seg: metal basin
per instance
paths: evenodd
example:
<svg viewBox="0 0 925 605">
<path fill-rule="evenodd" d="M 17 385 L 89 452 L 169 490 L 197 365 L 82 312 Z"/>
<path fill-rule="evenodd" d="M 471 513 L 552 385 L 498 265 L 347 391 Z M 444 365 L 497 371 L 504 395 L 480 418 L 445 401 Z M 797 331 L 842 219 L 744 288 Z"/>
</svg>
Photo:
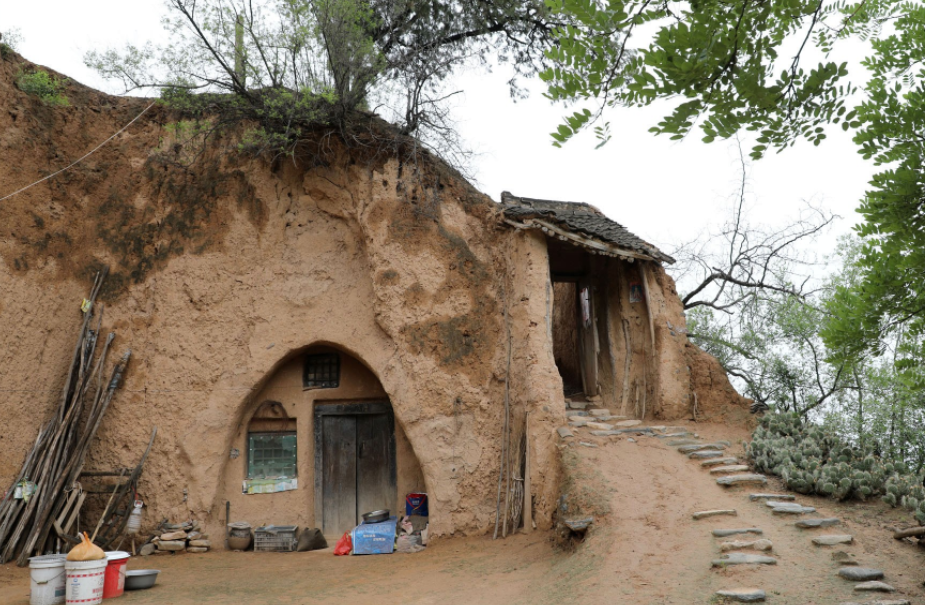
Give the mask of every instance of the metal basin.
<svg viewBox="0 0 925 605">
<path fill-rule="evenodd" d="M 390 516 L 390 510 L 384 509 L 363 514 L 362 516 L 364 523 L 379 523 L 388 520 Z"/>
<path fill-rule="evenodd" d="M 125 584 L 124 588 L 128 590 L 150 589 L 155 583 L 160 570 L 130 570 L 126 572 Z"/>
</svg>

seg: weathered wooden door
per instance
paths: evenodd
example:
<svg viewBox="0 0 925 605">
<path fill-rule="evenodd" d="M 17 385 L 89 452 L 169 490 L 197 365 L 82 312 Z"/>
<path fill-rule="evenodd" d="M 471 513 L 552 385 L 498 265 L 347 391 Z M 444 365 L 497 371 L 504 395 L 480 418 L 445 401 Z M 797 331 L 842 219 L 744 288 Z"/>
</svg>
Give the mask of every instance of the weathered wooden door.
<svg viewBox="0 0 925 605">
<path fill-rule="evenodd" d="M 396 503 L 396 479 L 394 433 L 394 422 L 389 404 L 365 404 L 339 405 L 316 406 L 316 519 L 320 519 L 323 533 L 327 536 L 339 536 L 360 523 L 362 513 L 394 507 Z"/>
<path fill-rule="evenodd" d="M 598 353 L 597 323 L 592 286 L 590 279 L 583 278 L 578 281 L 576 292 L 579 333 L 579 354 L 581 365 L 581 374 L 584 392 L 586 396 L 591 397 L 599 394 L 597 353 Z"/>
</svg>

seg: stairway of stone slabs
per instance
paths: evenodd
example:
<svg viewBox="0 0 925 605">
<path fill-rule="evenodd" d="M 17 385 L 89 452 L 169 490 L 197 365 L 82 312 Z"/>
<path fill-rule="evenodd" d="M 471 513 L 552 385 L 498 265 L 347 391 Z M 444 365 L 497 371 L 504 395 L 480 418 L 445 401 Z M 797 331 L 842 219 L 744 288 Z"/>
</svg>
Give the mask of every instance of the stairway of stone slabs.
<svg viewBox="0 0 925 605">
<path fill-rule="evenodd" d="M 743 494 L 743 504 L 762 506 L 768 511 L 770 526 L 791 523 L 807 534 L 807 541 L 816 547 L 839 547 L 854 543 L 854 536 L 842 533 L 818 533 L 819 530 L 833 532 L 841 522 L 838 518 L 813 517 L 817 509 L 796 502 L 796 495 L 758 492 Z M 768 483 L 764 475 L 748 472 L 750 467 L 736 456 L 725 453 L 731 445 L 729 441 L 702 442 L 696 434 L 675 432 L 666 444 L 699 465 L 703 470 L 716 477 L 717 485 L 727 489 L 738 486 L 761 488 Z M 711 530 L 717 540 L 720 556 L 710 562 L 713 567 L 724 569 L 737 566 L 757 567 L 777 564 L 777 559 L 769 554 L 773 549 L 773 543 L 759 527 L 724 527 Z M 857 599 L 837 601 L 843 605 L 911 605 L 909 600 L 894 597 L 895 588 L 883 581 L 885 574 L 881 570 L 860 566 L 853 555 L 836 549 L 830 553 L 838 576 L 852 583 Z M 765 589 L 753 587 L 732 587 L 715 592 L 718 599 L 734 602 L 766 602 L 769 598 Z M 716 509 L 693 512 L 693 520 L 711 519 L 715 522 L 738 514 L 735 509 Z M 862 601 L 866 596 L 879 595 L 871 600 Z"/>
</svg>

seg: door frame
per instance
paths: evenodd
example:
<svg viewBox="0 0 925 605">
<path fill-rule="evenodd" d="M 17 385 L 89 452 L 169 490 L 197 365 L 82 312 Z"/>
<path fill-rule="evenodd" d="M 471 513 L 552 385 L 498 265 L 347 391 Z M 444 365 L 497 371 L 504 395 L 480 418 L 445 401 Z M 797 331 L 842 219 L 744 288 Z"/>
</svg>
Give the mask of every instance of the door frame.
<svg viewBox="0 0 925 605">
<path fill-rule="evenodd" d="M 323 502 L 324 498 L 323 471 L 323 428 L 321 420 L 322 416 L 335 416 L 386 415 L 388 424 L 388 464 L 389 480 L 393 485 L 397 485 L 396 445 L 394 415 L 392 407 L 388 400 L 379 400 L 353 403 L 332 403 L 316 402 L 313 411 L 314 463 L 314 522 L 316 527 L 323 527 Z"/>
</svg>

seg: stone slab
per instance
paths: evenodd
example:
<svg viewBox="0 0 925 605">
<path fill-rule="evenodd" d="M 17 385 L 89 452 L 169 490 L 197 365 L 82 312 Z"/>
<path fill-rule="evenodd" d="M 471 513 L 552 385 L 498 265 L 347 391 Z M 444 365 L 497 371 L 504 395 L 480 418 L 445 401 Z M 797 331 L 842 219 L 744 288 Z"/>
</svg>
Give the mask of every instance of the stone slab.
<svg viewBox="0 0 925 605">
<path fill-rule="evenodd" d="M 736 464 L 738 461 L 738 459 L 734 457 L 725 457 L 723 458 L 717 458 L 706 460 L 701 462 L 701 466 L 706 467 L 710 467 L 719 465 L 723 465 Z"/>
<path fill-rule="evenodd" d="M 625 420 L 616 423 L 616 426 L 621 427 L 633 427 L 638 426 L 642 424 L 642 420 Z"/>
<path fill-rule="evenodd" d="M 770 540 L 762 538 L 757 540 L 736 540 L 720 543 L 720 549 L 722 552 L 749 549 L 767 552 L 773 549 L 773 544 Z"/>
<path fill-rule="evenodd" d="M 189 547 L 202 548 L 207 548 L 205 549 L 211 548 L 211 544 L 209 540 L 201 539 L 196 540 L 189 540 Z"/>
<path fill-rule="evenodd" d="M 824 535 L 813 538 L 812 541 L 815 545 L 822 546 L 828 546 L 840 544 L 849 544 L 853 542 L 853 536 L 849 535 Z"/>
<path fill-rule="evenodd" d="M 579 444 L 580 445 L 591 448 L 596 448 L 599 446 L 596 444 L 588 442 L 580 441 Z"/>
<path fill-rule="evenodd" d="M 668 445 L 674 447 L 691 445 L 695 445 L 699 442 L 693 439 L 679 439 L 668 442 Z"/>
<path fill-rule="evenodd" d="M 186 542 L 181 540 L 162 540 L 157 543 L 157 550 L 162 551 L 167 551 L 172 552 L 185 550 L 186 546 Z"/>
<path fill-rule="evenodd" d="M 835 526 L 839 524 L 840 520 L 836 518 L 820 518 L 816 519 L 807 519 L 796 522 L 795 526 L 802 529 L 810 529 Z"/>
<path fill-rule="evenodd" d="M 160 540 L 169 541 L 179 540 L 183 540 L 187 539 L 188 535 L 185 531 L 180 530 L 164 533 L 159 536 Z"/>
<path fill-rule="evenodd" d="M 186 548 L 186 552 L 191 553 L 201 553 L 208 552 L 210 548 L 202 547 L 191 547 L 193 546 Z"/>
<path fill-rule="evenodd" d="M 812 513 L 816 512 L 816 508 L 796 505 L 797 506 L 777 506 L 772 509 L 772 512 L 776 514 L 796 514 L 796 515 Z"/>
<path fill-rule="evenodd" d="M 718 537 L 726 537 L 743 534 L 751 534 L 762 535 L 764 531 L 759 528 L 734 528 L 732 529 L 716 529 L 712 531 L 713 536 Z"/>
<path fill-rule="evenodd" d="M 739 473 L 750 470 L 747 465 L 726 465 L 724 466 L 717 466 L 710 469 L 709 472 L 711 474 L 718 474 Z"/>
<path fill-rule="evenodd" d="M 714 443 L 696 443 L 698 444 L 682 445 L 677 448 L 680 453 L 689 453 L 701 450 L 723 450 L 727 447 L 725 445 Z"/>
<path fill-rule="evenodd" d="M 697 520 L 710 517 L 722 515 L 737 516 L 737 511 L 733 509 L 717 509 L 715 510 L 710 510 L 695 512 L 692 516 L 694 520 Z"/>
<path fill-rule="evenodd" d="M 762 555 L 747 554 L 741 553 L 731 553 L 712 561 L 712 567 L 724 567 L 734 565 L 776 565 L 777 561 L 775 558 Z"/>
<path fill-rule="evenodd" d="M 674 433 L 669 433 L 658 435 L 657 434 L 657 438 L 661 439 L 676 438 L 685 437 L 690 434 L 686 432 L 672 432 Z"/>
<path fill-rule="evenodd" d="M 155 551 L 155 544 L 151 543 L 147 543 L 142 546 L 139 552 L 140 556 L 147 556 L 153 554 Z"/>
<path fill-rule="evenodd" d="M 594 409 L 589 411 L 591 416 L 601 417 L 605 416 L 608 417 L 612 415 L 609 409 Z"/>
<path fill-rule="evenodd" d="M 842 578 L 853 581 L 862 582 L 880 580 L 884 578 L 884 573 L 880 570 L 871 568 L 855 567 L 843 567 L 839 569 L 838 574 Z"/>
<path fill-rule="evenodd" d="M 890 593 L 896 590 L 894 587 L 884 582 L 878 581 L 870 581 L 866 582 L 862 582 L 854 586 L 854 591 L 884 592 Z"/>
<path fill-rule="evenodd" d="M 560 438 L 564 438 L 573 437 L 574 433 L 567 427 L 560 427 L 556 430 Z"/>
<path fill-rule="evenodd" d="M 781 494 L 759 493 L 754 494 L 750 494 L 748 498 L 752 501 L 766 500 L 785 501 L 794 501 L 796 496 L 789 494 Z"/>
<path fill-rule="evenodd" d="M 716 595 L 724 598 L 746 603 L 759 602 L 763 602 L 766 598 L 766 594 L 764 590 L 751 588 L 741 588 L 737 589 L 720 590 L 716 592 Z"/>
<path fill-rule="evenodd" d="M 740 475 L 730 475 L 716 479 L 717 484 L 724 486 L 746 485 L 755 484 L 766 484 L 768 479 L 764 476 L 759 474 L 742 474 Z"/>
<path fill-rule="evenodd" d="M 585 427 L 587 423 L 586 421 L 581 421 L 577 422 L 568 422 L 568 426 L 572 427 L 577 428 Z"/>
<path fill-rule="evenodd" d="M 688 457 L 692 459 L 698 460 L 714 458 L 722 457 L 724 454 L 723 452 L 715 450 L 700 450 L 688 454 Z"/>
<path fill-rule="evenodd" d="M 601 422 L 587 422 L 586 427 L 593 430 L 597 430 L 608 431 L 613 429 L 614 425 Z"/>
</svg>

